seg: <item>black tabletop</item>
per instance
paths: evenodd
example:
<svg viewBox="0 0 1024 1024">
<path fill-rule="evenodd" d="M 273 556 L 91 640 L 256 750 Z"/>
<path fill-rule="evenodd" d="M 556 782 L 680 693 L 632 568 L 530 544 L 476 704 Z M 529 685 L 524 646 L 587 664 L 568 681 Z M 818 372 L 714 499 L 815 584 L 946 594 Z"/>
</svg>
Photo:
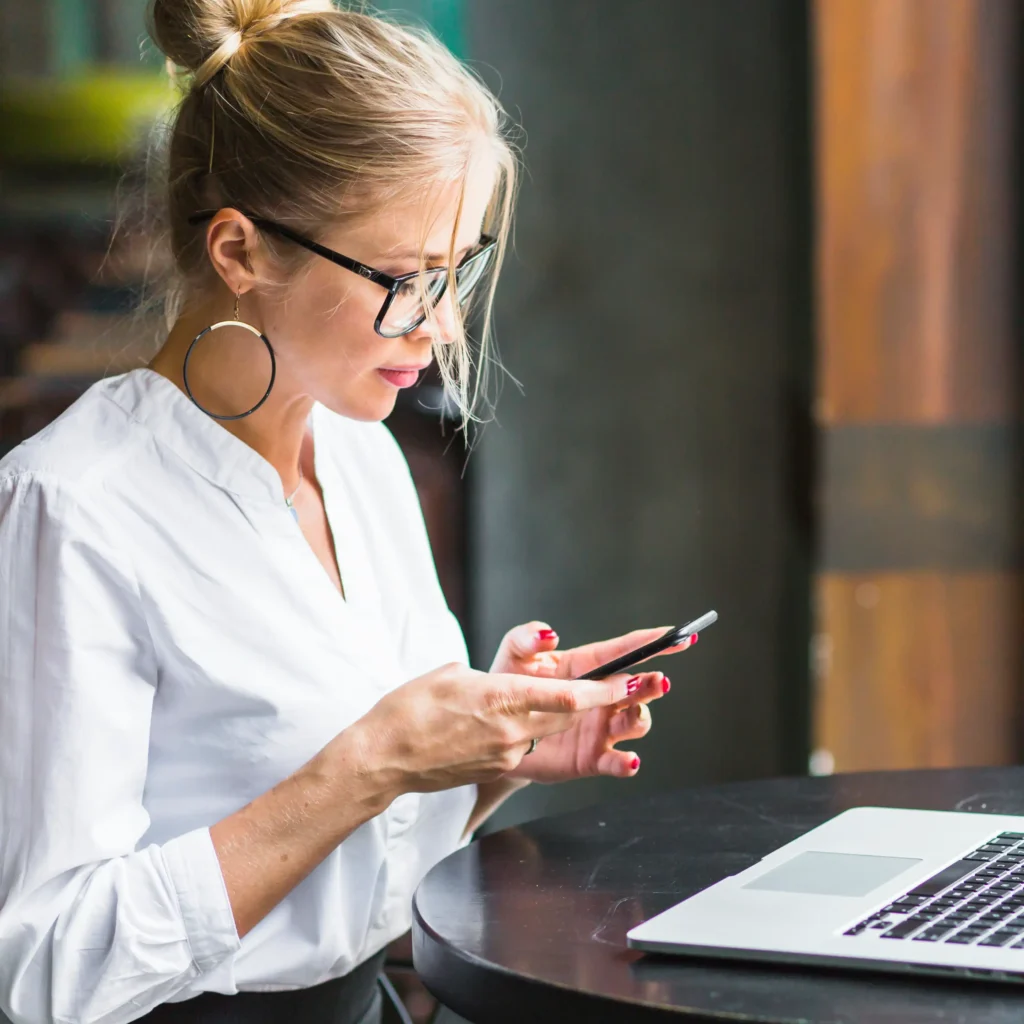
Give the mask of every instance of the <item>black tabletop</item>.
<svg viewBox="0 0 1024 1024">
<path fill-rule="evenodd" d="M 544 819 L 488 836 L 446 859 L 426 877 L 415 898 L 413 938 L 415 965 L 429 988 L 450 1007 L 476 1024 L 561 1020 L 622 1024 L 668 1019 L 895 1024 L 974 1022 L 1024 1023 L 1024 986 L 794 967 L 752 966 L 719 961 L 647 956 L 627 949 L 624 935 L 633 926 L 728 875 L 737 873 L 779 846 L 847 808 L 869 805 L 1024 814 L 1024 767 L 866 774 L 814 779 L 785 779 L 691 790 L 597 807 L 559 818 Z"/>
</svg>

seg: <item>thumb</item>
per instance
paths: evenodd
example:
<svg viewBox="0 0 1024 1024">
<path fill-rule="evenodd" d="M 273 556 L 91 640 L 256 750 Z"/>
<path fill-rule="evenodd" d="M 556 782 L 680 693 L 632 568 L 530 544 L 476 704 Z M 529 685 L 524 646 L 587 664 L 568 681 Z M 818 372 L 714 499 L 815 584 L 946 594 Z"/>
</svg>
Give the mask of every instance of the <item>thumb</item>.
<svg viewBox="0 0 1024 1024">
<path fill-rule="evenodd" d="M 533 621 L 515 627 L 506 634 L 500 646 L 498 655 L 514 659 L 527 658 L 538 652 L 553 650 L 558 644 L 558 635 L 548 624 L 540 621 Z"/>
</svg>

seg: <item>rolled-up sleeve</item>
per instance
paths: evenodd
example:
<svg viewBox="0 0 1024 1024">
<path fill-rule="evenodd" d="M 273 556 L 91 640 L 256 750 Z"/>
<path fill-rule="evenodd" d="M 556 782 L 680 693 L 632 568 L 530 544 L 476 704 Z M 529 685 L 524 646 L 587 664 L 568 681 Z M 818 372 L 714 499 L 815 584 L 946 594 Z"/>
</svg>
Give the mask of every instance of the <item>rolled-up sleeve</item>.
<svg viewBox="0 0 1024 1024">
<path fill-rule="evenodd" d="M 102 518 L 102 495 L 74 496 L 42 473 L 0 477 L 0 1007 L 15 1024 L 55 1021 L 117 1024 L 134 1020 L 234 953 L 240 945 L 209 829 L 198 829 L 163 844 L 138 848 L 150 822 L 143 805 L 152 707 L 157 684 L 155 658 L 130 560 L 117 546 L 117 529 Z"/>
</svg>

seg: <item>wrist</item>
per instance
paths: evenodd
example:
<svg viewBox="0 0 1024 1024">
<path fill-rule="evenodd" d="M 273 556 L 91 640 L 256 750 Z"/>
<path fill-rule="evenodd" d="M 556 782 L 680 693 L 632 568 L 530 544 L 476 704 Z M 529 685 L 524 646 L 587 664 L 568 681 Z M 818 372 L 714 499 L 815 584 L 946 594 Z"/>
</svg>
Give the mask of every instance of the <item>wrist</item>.
<svg viewBox="0 0 1024 1024">
<path fill-rule="evenodd" d="M 390 770 L 371 733 L 360 720 L 343 730 L 309 763 L 309 767 L 334 799 L 348 807 L 361 808 L 367 821 L 384 812 L 396 798 L 403 793 L 398 772 Z"/>
</svg>

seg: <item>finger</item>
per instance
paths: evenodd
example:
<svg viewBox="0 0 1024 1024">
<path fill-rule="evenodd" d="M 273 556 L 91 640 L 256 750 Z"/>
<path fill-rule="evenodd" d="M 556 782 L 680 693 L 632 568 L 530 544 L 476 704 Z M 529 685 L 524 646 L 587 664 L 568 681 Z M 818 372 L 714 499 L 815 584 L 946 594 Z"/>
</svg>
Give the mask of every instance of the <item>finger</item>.
<svg viewBox="0 0 1024 1024">
<path fill-rule="evenodd" d="M 600 757 L 597 764 L 597 774 L 626 778 L 636 775 L 640 767 L 640 758 L 635 752 L 614 750 L 609 750 Z"/>
<path fill-rule="evenodd" d="M 665 696 L 671 688 L 671 682 L 665 674 L 660 672 L 649 672 L 639 675 L 641 683 L 619 706 L 619 710 L 640 703 L 647 703 Z"/>
<path fill-rule="evenodd" d="M 566 667 L 570 677 L 579 677 L 591 671 L 598 666 L 614 660 L 664 636 L 672 627 L 636 630 L 621 637 L 589 644 L 563 652 Z M 679 653 L 697 642 L 698 634 L 692 634 L 681 643 L 665 649 L 643 660 Z M 634 663 L 638 666 L 643 661 Z"/>
<path fill-rule="evenodd" d="M 624 706 L 608 719 L 608 735 L 612 742 L 620 742 L 624 740 L 639 739 L 650 730 L 652 722 L 652 716 L 646 702 L 637 702 Z M 541 712 L 530 712 L 522 728 L 525 736 L 540 738 L 565 731 L 572 727 L 577 717 L 573 715 Z"/>
<path fill-rule="evenodd" d="M 639 739 L 645 736 L 650 730 L 652 726 L 652 715 L 649 707 L 645 704 L 636 704 L 614 715 L 609 722 L 608 734 L 611 741 L 615 743 Z"/>
<path fill-rule="evenodd" d="M 515 627 L 505 635 L 500 645 L 496 659 L 524 659 L 540 651 L 548 651 L 556 648 L 559 640 L 557 633 L 544 622 L 534 621 Z"/>
<path fill-rule="evenodd" d="M 684 642 L 680 644 L 667 649 L 661 652 L 658 656 L 665 656 L 680 652 L 685 650 L 697 643 L 699 638 L 699 634 L 695 633 L 687 637 Z"/>
<path fill-rule="evenodd" d="M 490 674 L 488 678 L 492 684 L 491 702 L 496 709 L 512 715 L 523 715 L 533 712 L 567 715 L 616 704 L 638 692 L 642 685 L 643 677 L 619 674 L 600 680 L 568 680 L 508 674 Z"/>
<path fill-rule="evenodd" d="M 577 647 L 565 652 L 571 663 L 571 675 L 580 676 L 601 665 L 616 659 L 663 636 L 671 627 L 635 630 L 622 636 Z"/>
</svg>

